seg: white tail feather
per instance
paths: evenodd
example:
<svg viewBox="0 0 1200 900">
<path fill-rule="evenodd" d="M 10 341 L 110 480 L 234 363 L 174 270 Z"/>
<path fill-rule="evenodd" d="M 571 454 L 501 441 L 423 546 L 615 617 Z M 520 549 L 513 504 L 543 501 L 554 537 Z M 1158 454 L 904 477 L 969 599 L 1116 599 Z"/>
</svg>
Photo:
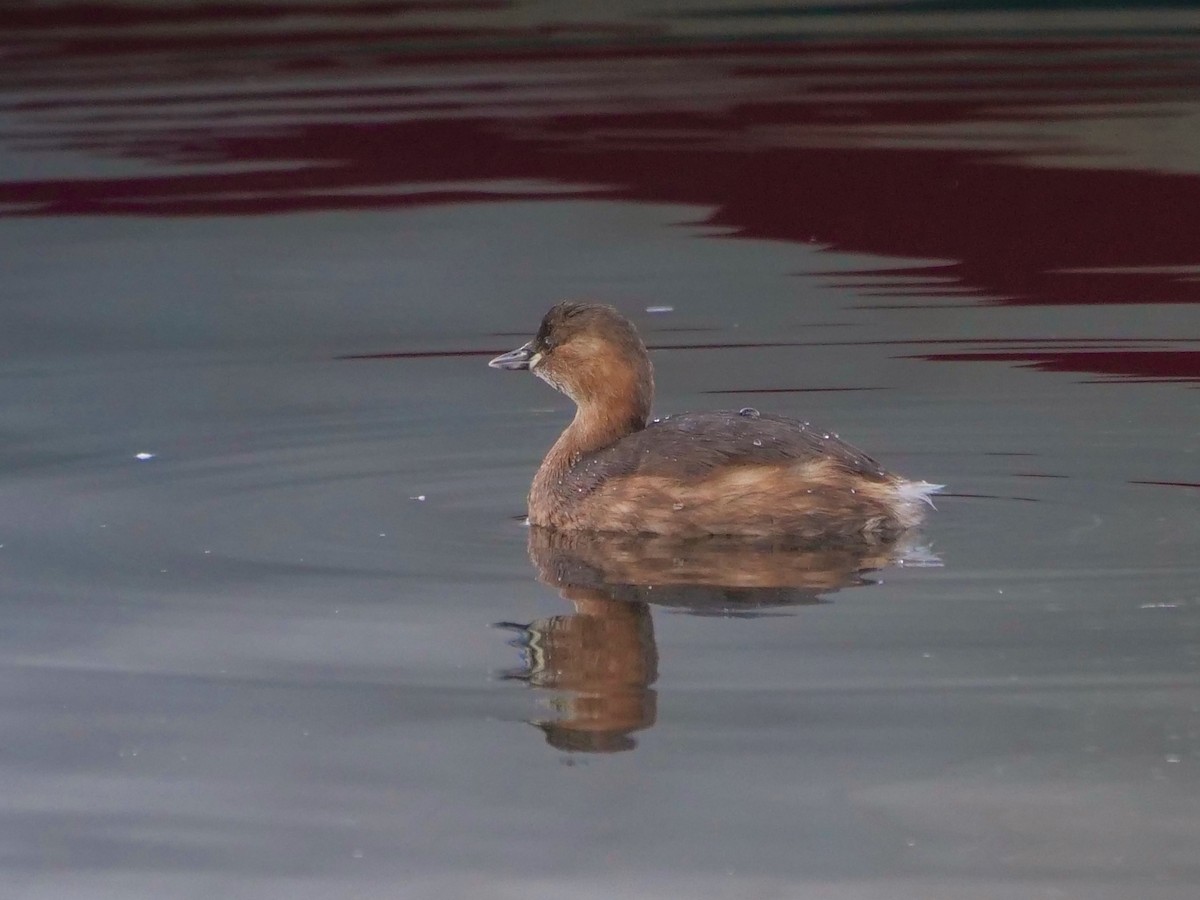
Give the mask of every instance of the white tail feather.
<svg viewBox="0 0 1200 900">
<path fill-rule="evenodd" d="M 936 509 L 931 497 L 946 486 L 920 481 L 899 480 L 895 485 L 897 503 L 894 511 L 903 527 L 907 528 L 919 525 L 924 517 L 922 504 L 926 504 L 931 508 Z"/>
<path fill-rule="evenodd" d="M 917 482 L 907 481 L 901 481 L 897 486 L 897 491 L 901 499 L 908 501 L 922 501 L 926 503 L 932 508 L 936 509 L 930 495 L 940 492 L 946 485 L 929 483 L 924 481 Z"/>
</svg>

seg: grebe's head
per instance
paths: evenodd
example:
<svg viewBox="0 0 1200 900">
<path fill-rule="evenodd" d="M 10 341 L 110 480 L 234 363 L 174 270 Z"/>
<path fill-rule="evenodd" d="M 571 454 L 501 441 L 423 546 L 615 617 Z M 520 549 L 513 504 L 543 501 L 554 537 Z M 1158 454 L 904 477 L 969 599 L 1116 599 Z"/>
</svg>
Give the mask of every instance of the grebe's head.
<svg viewBox="0 0 1200 900">
<path fill-rule="evenodd" d="M 489 365 L 495 368 L 530 371 L 581 405 L 627 405 L 632 402 L 643 423 L 648 415 L 653 391 L 653 373 L 647 351 L 634 326 L 611 306 L 567 301 L 557 304 L 546 314 L 534 339 L 517 349 L 490 360 Z"/>
</svg>

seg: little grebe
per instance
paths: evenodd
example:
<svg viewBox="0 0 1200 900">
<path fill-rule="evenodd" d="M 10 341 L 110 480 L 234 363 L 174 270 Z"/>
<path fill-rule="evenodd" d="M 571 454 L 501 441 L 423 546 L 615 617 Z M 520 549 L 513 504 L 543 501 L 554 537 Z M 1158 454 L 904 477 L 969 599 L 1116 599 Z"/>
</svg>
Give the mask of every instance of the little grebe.
<svg viewBox="0 0 1200 900">
<path fill-rule="evenodd" d="M 814 430 L 810 424 L 749 409 L 669 416 L 649 421 L 654 375 L 646 349 L 632 324 L 610 306 L 564 302 L 550 309 L 533 340 L 488 362 L 494 368 L 530 371 L 576 402 L 576 416 L 543 459 L 529 493 L 529 521 L 532 525 L 569 530 L 656 533 L 679 536 L 734 535 L 820 540 L 838 538 L 888 539 L 919 523 L 930 496 L 942 486 L 902 479 L 835 435 Z"/>
</svg>

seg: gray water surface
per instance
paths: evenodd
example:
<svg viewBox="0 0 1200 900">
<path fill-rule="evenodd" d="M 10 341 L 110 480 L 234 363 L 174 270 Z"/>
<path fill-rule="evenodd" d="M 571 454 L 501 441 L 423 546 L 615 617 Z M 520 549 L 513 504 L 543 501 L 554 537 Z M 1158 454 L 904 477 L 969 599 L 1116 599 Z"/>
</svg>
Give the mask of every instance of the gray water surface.
<svg viewBox="0 0 1200 900">
<path fill-rule="evenodd" d="M 841 224 L 809 243 L 730 227 L 712 205 L 577 191 L 559 180 L 556 194 L 506 182 L 502 196 L 358 208 L 145 212 L 129 185 L 124 213 L 88 208 L 0 218 L 5 273 L 0 313 L 0 894 L 20 898 L 523 897 L 1192 898 L 1200 888 L 1200 599 L 1196 305 L 1189 291 L 1200 257 L 1118 264 L 1152 302 L 1009 302 L 938 254 L 867 253 Z M 533 378 L 487 369 L 487 357 L 525 341 L 550 303 L 566 295 L 603 299 L 631 315 L 654 350 L 660 412 L 754 406 L 830 427 L 898 472 L 950 485 L 924 530 L 893 551 L 824 558 L 782 550 L 696 558 L 653 544 L 540 549 L 520 517 L 532 471 L 570 415 L 570 403 Z M 6 187 L 72 175 L 123 192 L 116 161 L 77 142 L 42 152 L 8 135 L 25 166 Z M 45 81 L 28 76 L 3 113 L 34 133 L 47 125 Z M 457 57 L 418 73 L 373 73 L 381 84 L 460 84 Z M 646 96 L 670 133 L 671 79 L 646 60 Z M 172 177 L 200 161 L 143 151 L 126 165 Z M 181 85 L 205 98 L 229 87 L 183 70 Z M 311 100 L 311 84 L 284 71 L 276 82 Z M 120 109 L 129 86 L 95 87 Z M 244 133 L 205 124 L 215 145 Z M 581 75 L 583 103 L 606 98 Z M 499 92 L 518 92 L 510 61 Z M 83 204 L 78 184 L 52 196 Z"/>
</svg>

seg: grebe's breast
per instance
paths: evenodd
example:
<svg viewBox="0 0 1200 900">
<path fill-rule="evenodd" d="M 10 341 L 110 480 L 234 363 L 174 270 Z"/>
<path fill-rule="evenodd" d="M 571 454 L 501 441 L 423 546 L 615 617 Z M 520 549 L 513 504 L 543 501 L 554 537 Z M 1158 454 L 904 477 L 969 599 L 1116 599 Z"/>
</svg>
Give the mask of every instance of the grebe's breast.
<svg viewBox="0 0 1200 900">
<path fill-rule="evenodd" d="M 734 467 L 780 467 L 819 461 L 840 472 L 872 481 L 885 481 L 890 475 L 877 461 L 831 433 L 818 430 L 805 421 L 745 410 L 690 413 L 657 419 L 642 430 L 633 433 L 604 448 L 583 456 L 566 477 L 575 493 L 588 493 L 609 480 L 633 476 L 659 477 L 697 483 Z"/>
</svg>

